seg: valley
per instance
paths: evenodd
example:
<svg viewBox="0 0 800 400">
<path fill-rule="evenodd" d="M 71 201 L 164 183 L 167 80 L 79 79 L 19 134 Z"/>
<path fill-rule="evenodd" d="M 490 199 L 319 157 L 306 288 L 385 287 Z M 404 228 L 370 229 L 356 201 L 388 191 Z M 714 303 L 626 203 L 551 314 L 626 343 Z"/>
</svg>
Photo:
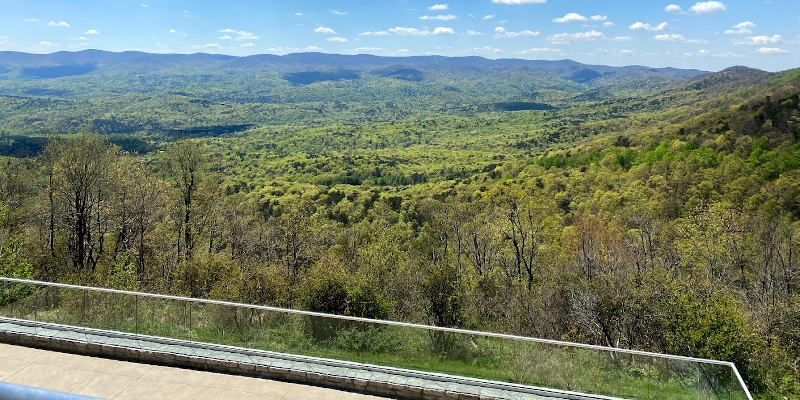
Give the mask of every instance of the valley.
<svg viewBox="0 0 800 400">
<path fill-rule="evenodd" d="M 588 65 L 575 62 L 430 56 L 388 57 L 310 53 L 240 57 L 203 54 L 180 55 L 88 50 L 41 55 L 0 51 L 0 275 L 267 305 L 355 316 L 482 330 L 732 361 L 760 399 L 782 399 L 800 395 L 800 120 L 800 69 L 771 73 L 741 66 L 714 72 L 685 69 Z"/>
</svg>

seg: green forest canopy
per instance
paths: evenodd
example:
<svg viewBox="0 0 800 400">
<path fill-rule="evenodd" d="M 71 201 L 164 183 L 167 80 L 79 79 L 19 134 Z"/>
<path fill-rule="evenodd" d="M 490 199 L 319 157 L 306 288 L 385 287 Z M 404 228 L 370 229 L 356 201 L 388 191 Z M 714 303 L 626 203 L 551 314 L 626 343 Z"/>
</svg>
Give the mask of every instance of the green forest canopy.
<svg viewBox="0 0 800 400">
<path fill-rule="evenodd" d="M 502 88 L 463 103 L 442 100 L 446 76 L 429 88 L 417 86 L 431 75 L 398 70 L 362 77 L 347 76 L 333 83 L 316 81 L 323 75 L 299 75 L 280 100 L 270 104 L 191 97 L 223 81 L 182 76 L 166 78 L 193 95 L 154 96 L 131 93 L 95 97 L 95 92 L 67 99 L 56 97 L 0 97 L 4 118 L 0 144 L 0 269 L 3 275 L 205 297 L 342 314 L 486 330 L 734 361 L 753 390 L 764 398 L 800 396 L 800 239 L 800 81 L 796 70 L 768 76 L 752 70 L 734 69 L 711 75 L 675 78 L 633 91 L 626 80 L 594 93 L 583 83 L 571 81 L 530 98 L 554 107 L 524 109 Z M 86 90 L 80 78 L 45 82 L 53 90 Z M 370 102 L 347 98 L 364 94 L 347 85 L 358 85 L 388 98 Z M 491 76 L 511 86 L 519 71 Z M 96 91 L 116 85 L 115 78 L 100 82 Z M 408 100 L 407 90 L 431 92 Z M 450 76 L 453 89 L 467 84 Z"/>
</svg>

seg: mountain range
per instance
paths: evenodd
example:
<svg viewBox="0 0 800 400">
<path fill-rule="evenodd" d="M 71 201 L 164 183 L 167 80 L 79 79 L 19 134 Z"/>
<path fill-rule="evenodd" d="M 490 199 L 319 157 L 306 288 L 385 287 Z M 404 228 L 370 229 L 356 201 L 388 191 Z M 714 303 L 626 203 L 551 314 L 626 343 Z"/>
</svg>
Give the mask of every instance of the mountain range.
<svg viewBox="0 0 800 400">
<path fill-rule="evenodd" d="M 589 65 L 569 60 L 554 61 L 431 56 L 393 57 L 308 53 L 240 57 L 205 54 L 159 54 L 89 50 L 46 54 L 0 52 L 0 134 L 48 134 L 54 132 L 76 132 L 83 129 L 105 134 L 167 134 L 174 131 L 229 132 L 256 125 L 314 125 L 334 123 L 356 124 L 395 121 L 414 121 L 441 115 L 473 116 L 482 113 L 568 109 L 595 104 L 602 110 L 651 109 L 683 106 L 761 83 L 775 74 L 744 67 L 736 67 L 715 73 L 690 69 Z"/>
</svg>

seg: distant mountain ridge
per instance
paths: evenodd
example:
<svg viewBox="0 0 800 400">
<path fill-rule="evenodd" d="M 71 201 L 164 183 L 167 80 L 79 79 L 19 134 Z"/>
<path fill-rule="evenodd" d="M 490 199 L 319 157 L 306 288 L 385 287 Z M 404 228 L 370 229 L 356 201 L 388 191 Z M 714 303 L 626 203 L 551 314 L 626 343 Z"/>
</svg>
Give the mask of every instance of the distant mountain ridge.
<svg viewBox="0 0 800 400">
<path fill-rule="evenodd" d="M 213 69 L 234 70 L 266 70 L 289 73 L 323 69 L 334 69 L 362 71 L 394 67 L 399 68 L 418 68 L 435 71 L 468 68 L 490 71 L 514 69 L 527 69 L 550 74 L 582 83 L 603 77 L 623 73 L 653 74 L 671 78 L 687 79 L 707 72 L 694 69 L 656 68 L 635 65 L 620 67 L 584 64 L 570 60 L 548 61 L 544 60 L 502 59 L 494 60 L 476 56 L 462 57 L 428 56 L 386 57 L 362 54 L 350 55 L 319 53 L 294 53 L 281 56 L 265 54 L 242 57 L 201 53 L 189 54 L 158 54 L 129 51 L 119 53 L 97 50 L 86 50 L 77 52 L 59 52 L 48 54 L 36 54 L 16 52 L 0 52 L 0 75 L 8 79 L 36 79 L 63 76 L 72 76 L 93 73 L 148 73 L 173 69 L 196 69 L 200 72 Z M 421 77 L 416 71 L 405 71 L 399 76 L 412 80 L 417 80 Z"/>
<path fill-rule="evenodd" d="M 714 73 L 700 75 L 691 79 L 687 83 L 687 88 L 695 89 L 699 89 L 710 86 L 717 86 L 730 83 L 738 83 L 747 82 L 751 84 L 757 84 L 775 74 L 761 70 L 742 66 L 733 66 L 718 72 Z"/>
<path fill-rule="evenodd" d="M 101 134 L 144 134 L 169 135 L 179 131 L 205 135 L 230 132 L 231 127 L 273 125 L 361 124 L 379 122 L 416 121 L 441 115 L 468 117 L 483 113 L 496 114 L 531 111 L 574 113 L 571 126 L 596 117 L 597 110 L 605 110 L 604 118 L 622 118 L 646 110 L 654 112 L 671 107 L 687 107 L 687 111 L 700 101 L 736 93 L 747 87 L 753 90 L 783 76 L 745 67 L 735 67 L 712 73 L 693 69 L 657 68 L 635 65 L 621 67 L 583 64 L 572 60 L 558 61 L 431 56 L 391 57 L 313 53 L 297 53 L 280 56 L 267 54 L 242 57 L 207 54 L 160 54 L 87 50 L 46 54 L 0 52 L 0 133 L 41 134 L 52 132 L 75 132 L 85 128 Z M 725 99 L 726 104 L 736 101 L 736 95 Z"/>
</svg>

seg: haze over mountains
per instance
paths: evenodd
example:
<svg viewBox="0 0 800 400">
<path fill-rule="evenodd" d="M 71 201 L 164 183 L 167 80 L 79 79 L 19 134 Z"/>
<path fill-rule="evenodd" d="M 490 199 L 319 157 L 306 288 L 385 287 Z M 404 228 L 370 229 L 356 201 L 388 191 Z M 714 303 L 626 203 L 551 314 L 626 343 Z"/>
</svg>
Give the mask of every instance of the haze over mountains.
<svg viewBox="0 0 800 400">
<path fill-rule="evenodd" d="M 343 69 L 366 70 L 396 66 L 411 66 L 432 70 L 438 70 L 461 67 L 478 71 L 493 71 L 525 68 L 579 81 L 593 79 L 590 75 L 574 76 L 575 72 L 585 69 L 598 73 L 594 77 L 608 76 L 624 72 L 645 72 L 673 77 L 691 77 L 704 72 L 700 70 L 668 68 L 650 68 L 642 66 L 613 67 L 598 65 L 588 65 L 569 60 L 554 61 L 511 59 L 488 59 L 481 57 L 412 56 L 408 57 L 383 57 L 371 55 L 345 55 L 321 53 L 295 53 L 282 56 L 268 54 L 240 57 L 200 53 L 194 54 L 157 54 L 138 52 L 110 52 L 98 50 L 87 50 L 78 52 L 59 52 L 47 54 L 40 54 L 0 51 L 0 65 L 4 68 L 2 76 L 5 80 L 19 77 L 38 78 L 51 78 L 80 75 L 96 71 L 102 73 L 147 73 L 174 68 L 185 68 L 184 72 L 195 72 L 190 68 L 201 68 L 210 72 L 216 69 L 235 70 L 247 69 L 285 72 L 312 69 Z M 46 68 L 52 68 L 50 73 Z"/>
<path fill-rule="evenodd" d="M 705 71 L 637 66 L 615 67 L 582 64 L 574 61 L 536 61 L 513 59 L 492 60 L 479 57 L 444 57 L 440 56 L 394 57 L 308 53 L 239 57 L 205 54 L 159 54 L 87 50 L 46 54 L 0 52 L 0 111 L 6 118 L 0 126 L 12 132 L 44 133 L 48 130 L 74 131 L 83 126 L 107 133 L 149 132 L 205 126 L 252 124 L 301 124 L 335 122 L 386 121 L 423 117 L 441 113 L 459 115 L 467 113 L 498 110 L 552 109 L 585 102 L 649 95 L 668 88 L 677 88 L 687 80 L 705 75 Z M 97 125 L 98 114 L 116 122 L 103 127 Z M 164 116 L 167 109 L 176 112 Z"/>
</svg>

